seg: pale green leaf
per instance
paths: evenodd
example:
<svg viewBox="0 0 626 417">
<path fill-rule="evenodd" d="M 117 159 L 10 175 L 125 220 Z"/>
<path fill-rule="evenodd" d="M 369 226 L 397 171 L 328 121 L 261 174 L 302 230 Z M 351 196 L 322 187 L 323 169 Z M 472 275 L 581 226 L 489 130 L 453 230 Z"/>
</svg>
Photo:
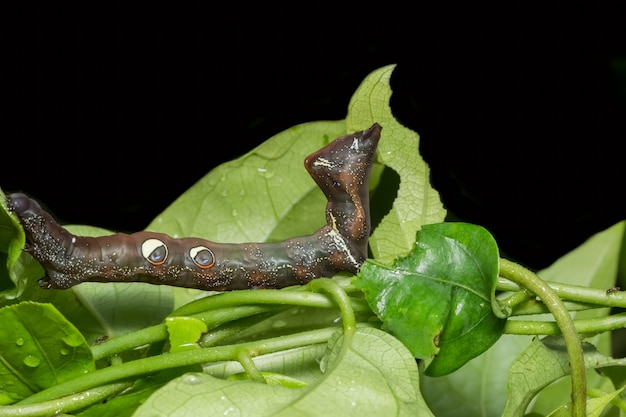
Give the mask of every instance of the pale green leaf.
<svg viewBox="0 0 626 417">
<path fill-rule="evenodd" d="M 421 373 L 421 388 L 423 396 L 431 410 L 438 417 L 480 416 L 485 417 L 500 417 L 504 409 L 508 393 L 507 381 L 508 377 L 507 371 L 514 358 L 522 353 L 532 339 L 531 337 L 505 334 L 488 350 L 453 373 L 442 377 L 430 377 Z"/>
<path fill-rule="evenodd" d="M 312 233 L 325 224 L 325 211 L 326 199 L 304 167 L 304 159 L 311 153 L 323 147 L 338 137 L 346 134 L 344 120 L 312 122 L 295 126 L 279 133 L 239 158 L 216 167 L 196 183 L 150 223 L 147 230 L 167 233 L 175 237 L 196 236 L 219 242 L 263 242 Z M 228 146 L 237 146 L 235 138 L 226 138 Z M 296 214 L 306 209 L 306 216 Z"/>
<path fill-rule="evenodd" d="M 399 123 L 393 115 L 389 103 L 392 93 L 389 80 L 396 65 L 390 65 L 376 70 L 367 76 L 351 99 L 346 123 L 348 131 L 356 131 L 369 127 L 373 122 L 377 122 L 383 127 L 377 155 L 377 161 L 394 170 L 400 177 L 399 189 L 391 211 L 385 216 L 370 238 L 370 246 L 375 258 L 383 262 L 390 262 L 396 257 L 408 253 L 413 246 L 415 234 L 422 225 L 441 222 L 445 219 L 446 211 L 443 207 L 438 192 L 430 185 L 430 169 L 419 153 L 419 135 Z"/>
<path fill-rule="evenodd" d="M 288 388 L 282 385 L 270 385 L 249 381 L 219 379 L 206 374 L 188 374 L 171 382 L 148 399 L 136 412 L 135 417 L 152 416 L 167 416 L 172 417 L 188 415 L 189 410 L 202 410 L 204 415 L 233 415 L 258 417 L 267 416 L 326 416 L 335 415 L 364 417 L 371 416 L 433 416 L 420 397 L 417 366 L 411 355 L 401 343 L 386 333 L 372 328 L 366 328 L 356 332 L 351 341 L 345 341 L 340 332 L 329 343 L 329 352 L 326 362 L 327 370 L 317 381 L 302 388 Z"/>
<path fill-rule="evenodd" d="M 538 272 L 539 276 L 546 281 L 558 282 L 592 288 L 607 289 L 615 285 L 620 258 L 621 245 L 625 235 L 626 227 L 626 221 L 621 221 L 610 227 L 593 235 L 582 244 L 560 258 L 547 268 Z M 538 394 L 533 403 L 532 410 L 540 414 L 546 414 L 570 400 L 571 384 L 570 379 L 564 379 L 553 384 Z M 603 353 L 609 356 L 611 345 L 611 332 L 605 332 L 587 340 Z M 611 311 L 607 308 L 571 313 L 572 317 L 578 319 L 587 319 L 607 316 Z M 594 372 L 588 372 L 588 387 L 593 388 L 602 385 L 602 378 Z M 534 316 L 532 320 L 554 320 L 551 315 Z"/>
<path fill-rule="evenodd" d="M 312 383 L 319 379 L 322 375 L 319 364 L 327 349 L 327 344 L 313 344 L 305 346 L 260 356 L 254 359 L 255 365 L 264 372 L 271 372 L 284 375 L 298 380 L 308 384 Z M 204 366 L 204 372 L 221 379 L 226 379 L 234 375 L 239 374 L 245 371 L 240 362 L 221 362 L 208 364 Z"/>
<path fill-rule="evenodd" d="M 536 339 L 530 345 L 512 364 L 509 371 L 509 395 L 503 417 L 519 415 L 524 412 L 537 393 L 550 384 L 571 373 L 568 353 L 562 338 L 550 336 L 542 340 Z M 608 357 L 597 351 L 594 346 L 588 343 L 583 343 L 585 365 L 589 368 L 619 364 L 619 360 Z"/>
<path fill-rule="evenodd" d="M 586 407 L 586 417 L 599 417 L 610 403 L 615 398 L 625 389 L 623 388 L 617 390 L 598 397 L 588 399 Z M 571 408 L 571 404 L 564 404 L 552 413 L 551 413 L 546 417 L 570 417 L 572 412 Z"/>
</svg>

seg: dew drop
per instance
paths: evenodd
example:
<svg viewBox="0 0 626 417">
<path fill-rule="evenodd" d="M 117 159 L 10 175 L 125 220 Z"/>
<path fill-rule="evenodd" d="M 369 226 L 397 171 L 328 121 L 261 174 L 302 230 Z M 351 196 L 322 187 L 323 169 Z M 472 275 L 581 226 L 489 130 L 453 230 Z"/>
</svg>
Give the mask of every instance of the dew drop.
<svg viewBox="0 0 626 417">
<path fill-rule="evenodd" d="M 29 355 L 23 359 L 23 362 L 26 366 L 34 368 L 40 365 L 41 360 L 35 356 Z"/>
<path fill-rule="evenodd" d="M 23 346 L 25 342 L 23 338 L 20 337 L 16 339 L 15 344 L 18 346 Z"/>
<path fill-rule="evenodd" d="M 60 354 L 63 356 L 65 356 L 69 354 L 69 349 L 63 348 L 60 349 Z"/>
<path fill-rule="evenodd" d="M 197 376 L 193 374 L 188 374 L 183 377 L 182 381 L 184 384 L 193 385 L 197 385 L 202 383 L 202 380 Z"/>
<path fill-rule="evenodd" d="M 66 344 L 71 347 L 76 347 L 80 346 L 84 343 L 80 334 L 71 334 L 62 338 L 62 341 Z"/>
</svg>

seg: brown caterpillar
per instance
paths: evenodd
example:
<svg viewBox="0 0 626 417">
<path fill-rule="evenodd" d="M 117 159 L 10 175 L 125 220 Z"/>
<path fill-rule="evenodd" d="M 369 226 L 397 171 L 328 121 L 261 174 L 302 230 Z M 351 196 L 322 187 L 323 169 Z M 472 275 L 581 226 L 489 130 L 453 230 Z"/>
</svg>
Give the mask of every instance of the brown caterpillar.
<svg viewBox="0 0 626 417">
<path fill-rule="evenodd" d="M 163 233 L 143 232 L 96 237 L 75 236 L 62 227 L 32 199 L 23 194 L 17 193 L 7 196 L 7 206 L 18 218 L 26 234 L 26 250 L 45 268 L 46 276 L 39 281 L 43 288 L 69 288 L 82 282 L 143 282 L 209 290 L 224 291 L 251 288 L 279 288 L 306 283 L 315 278 L 332 276 L 339 271 L 357 272 L 366 258 L 370 228 L 369 203 L 369 177 L 382 126 L 376 123 L 367 130 L 340 137 L 307 157 L 304 162 L 305 167 L 327 198 L 326 216 L 327 224 L 311 235 L 291 238 L 281 242 L 261 243 L 217 243 L 199 238 L 173 238 Z"/>
</svg>

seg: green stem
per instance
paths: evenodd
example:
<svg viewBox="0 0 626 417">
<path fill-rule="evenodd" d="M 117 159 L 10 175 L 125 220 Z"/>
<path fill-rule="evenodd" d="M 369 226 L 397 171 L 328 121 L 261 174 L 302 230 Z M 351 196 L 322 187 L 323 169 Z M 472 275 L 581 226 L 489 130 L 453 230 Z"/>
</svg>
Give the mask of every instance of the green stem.
<svg viewBox="0 0 626 417">
<path fill-rule="evenodd" d="M 30 405 L 8 406 L 0 406 L 0 415 L 6 417 L 12 417 L 16 416 L 25 417 L 46 417 L 65 413 L 69 413 L 103 401 L 130 387 L 133 383 L 117 383 L 95 388 L 90 390 L 69 395 L 65 397 L 59 398 Z"/>
<path fill-rule="evenodd" d="M 234 345 L 223 346 L 176 352 L 163 355 L 153 356 L 124 363 L 117 366 L 100 369 L 82 376 L 51 387 L 32 395 L 15 405 L 15 407 L 47 401 L 124 379 L 133 378 L 167 369 L 221 361 L 230 361 L 237 360 L 239 353 L 243 350 L 254 351 L 257 355 L 261 355 L 302 346 L 326 342 L 331 335 L 336 332 L 337 328 L 325 328 L 296 334 Z"/>
<path fill-rule="evenodd" d="M 333 301 L 325 296 L 298 288 L 298 290 L 275 290 L 271 289 L 257 290 L 244 290 L 222 293 L 205 297 L 191 302 L 174 311 L 170 316 L 188 316 L 215 309 L 249 304 L 252 305 L 267 304 L 278 305 L 304 305 L 308 306 L 313 305 L 328 308 L 334 306 Z"/>
<path fill-rule="evenodd" d="M 529 290 L 542 300 L 554 317 L 561 330 L 570 361 L 572 381 L 572 417 L 584 417 L 586 413 L 586 371 L 581 343 L 573 321 L 563 303 L 555 291 L 545 282 L 535 274 L 520 265 L 505 259 L 500 259 L 500 275 L 511 280 Z"/>
<path fill-rule="evenodd" d="M 147 345 L 167 338 L 168 334 L 167 329 L 165 324 L 159 324 L 129 333 L 124 335 L 113 337 L 99 344 L 91 346 L 93 356 L 96 361 L 104 358 L 109 357 L 121 352 L 133 349 L 139 346 Z"/>
<path fill-rule="evenodd" d="M 549 284 L 559 296 L 561 299 L 585 303 L 597 304 L 608 307 L 617 307 L 626 308 L 626 292 L 624 291 L 607 292 L 607 290 L 602 290 L 591 288 L 564 284 L 556 282 L 550 282 Z"/>
<path fill-rule="evenodd" d="M 545 281 L 556 293 L 562 300 L 567 300 L 583 304 L 592 304 L 605 307 L 617 307 L 626 308 L 626 291 L 619 291 L 607 292 L 607 290 L 597 289 L 581 286 L 565 284 L 558 282 Z M 496 286 L 496 290 L 501 291 L 519 291 L 520 287 L 515 283 L 507 279 L 499 278 Z"/>
<path fill-rule="evenodd" d="M 578 334 L 597 334 L 609 331 L 626 328 L 626 313 L 621 313 L 605 317 L 582 320 L 574 320 L 574 325 Z M 554 322 L 536 321 L 508 320 L 504 328 L 504 333 L 520 335 L 554 335 L 561 334 L 561 330 L 558 324 Z"/>
<path fill-rule="evenodd" d="M 214 328 L 223 323 L 276 309 L 286 305 L 291 305 L 324 308 L 336 308 L 337 304 L 332 299 L 325 295 L 309 291 L 261 290 L 244 290 L 209 296 L 190 303 L 178 309 L 170 316 L 192 316 L 203 320 L 209 329 Z M 168 335 L 165 324 L 161 324 L 113 338 L 92 347 L 94 358 L 98 360 L 136 347 L 153 343 L 166 339 Z M 352 306 L 351 311 L 369 311 L 369 307 L 364 300 L 348 297 L 345 292 L 341 291 Z"/>
<path fill-rule="evenodd" d="M 548 308 L 541 302 L 535 299 L 531 299 L 514 306 L 511 316 L 519 316 L 541 314 L 549 313 Z M 608 308 L 594 304 L 580 303 L 574 302 L 564 301 L 564 305 L 569 312 L 580 311 L 601 308 Z"/>
<path fill-rule="evenodd" d="M 356 331 L 356 323 L 355 314 L 350 299 L 344 290 L 335 282 L 331 279 L 325 278 L 321 278 L 310 281 L 307 285 L 310 288 L 315 291 L 322 290 L 330 294 L 335 300 L 340 309 L 344 330 L 345 333 L 351 335 Z"/>
<path fill-rule="evenodd" d="M 249 350 L 242 349 L 237 355 L 237 359 L 242 366 L 244 370 L 251 380 L 263 383 L 266 383 L 266 380 L 256 366 L 254 362 L 251 354 Z"/>
</svg>

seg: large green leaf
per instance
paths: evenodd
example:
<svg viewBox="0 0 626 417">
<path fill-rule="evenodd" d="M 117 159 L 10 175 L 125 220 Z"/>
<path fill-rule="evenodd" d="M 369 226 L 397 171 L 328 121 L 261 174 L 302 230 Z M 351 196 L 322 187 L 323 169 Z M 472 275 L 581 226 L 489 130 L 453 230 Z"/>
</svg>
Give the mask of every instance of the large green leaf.
<svg viewBox="0 0 626 417">
<path fill-rule="evenodd" d="M 197 236 L 220 242 L 261 242 L 286 238 L 311 233 L 325 224 L 325 198 L 305 169 L 303 163 L 306 156 L 346 133 L 344 121 L 322 121 L 298 125 L 279 133 L 238 159 L 222 164 L 203 177 L 150 223 L 148 230 L 164 232 L 177 237 L 188 236 Z M 229 145 L 235 145 L 237 140 L 231 140 Z"/>
<path fill-rule="evenodd" d="M 327 369 L 314 382 L 303 388 L 288 388 L 283 385 L 272 385 L 236 379 L 226 380 L 203 374 L 188 374 L 171 382 L 148 399 L 137 411 L 135 416 L 167 416 L 172 417 L 189 415 L 189 410 L 202 410 L 203 415 L 227 415 L 231 413 L 241 416 L 312 416 L 335 415 L 364 417 L 369 416 L 433 416 L 420 397 L 417 366 L 411 355 L 401 343 L 384 332 L 370 328 L 358 330 L 352 338 L 345 341 L 340 332 L 329 342 L 328 353 L 322 364 Z"/>
<path fill-rule="evenodd" d="M 492 236 L 482 227 L 464 223 L 442 223 L 424 226 L 418 233 L 414 250 L 407 256 L 396 260 L 391 266 L 373 261 L 365 262 L 354 284 L 363 290 L 371 307 L 383 322 L 385 328 L 405 343 L 414 355 L 426 361 L 426 373 L 430 375 L 442 375 L 452 372 L 493 345 L 501 335 L 505 321 L 495 316 L 492 307 L 499 265 L 498 249 Z"/>
<path fill-rule="evenodd" d="M 90 349 L 82 334 L 51 305 L 29 302 L 25 302 L 0 309 L 0 381 L 0 403 L 7 404 L 23 399 L 43 389 L 74 378 L 95 369 Z"/>
<path fill-rule="evenodd" d="M 416 231 L 423 225 L 442 222 L 446 215 L 438 193 L 430 184 L 430 169 L 419 153 L 419 135 L 399 123 L 393 115 L 389 104 L 392 93 L 390 81 L 395 65 L 389 65 L 374 71 L 365 78 L 351 99 L 346 123 L 348 131 L 361 130 L 368 127 L 374 122 L 378 122 L 383 127 L 377 155 L 377 162 L 396 172 L 400 178 L 399 188 L 391 210 L 382 220 L 370 238 L 370 246 L 375 258 L 383 262 L 390 262 L 395 258 L 409 252 L 413 246 Z"/>
</svg>

